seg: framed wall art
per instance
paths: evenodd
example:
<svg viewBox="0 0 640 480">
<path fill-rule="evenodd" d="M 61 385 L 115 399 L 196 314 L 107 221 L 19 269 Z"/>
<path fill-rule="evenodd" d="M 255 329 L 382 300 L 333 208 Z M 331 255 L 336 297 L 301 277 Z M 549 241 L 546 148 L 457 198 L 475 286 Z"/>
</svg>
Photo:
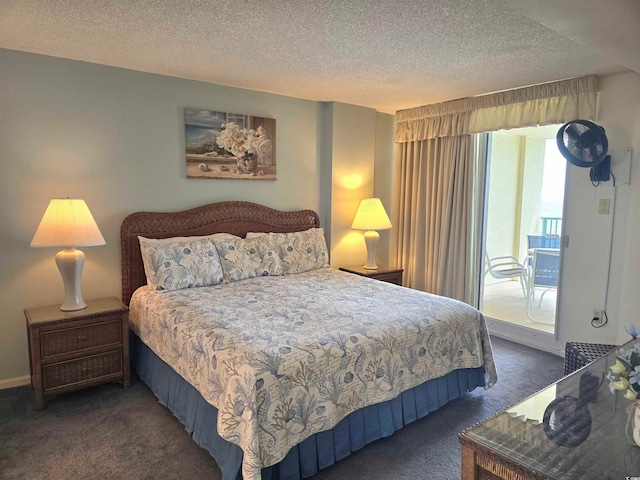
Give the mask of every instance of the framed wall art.
<svg viewBox="0 0 640 480">
<path fill-rule="evenodd" d="M 190 108 L 184 108 L 187 178 L 241 179 L 250 180 L 276 180 L 276 162 L 275 143 L 276 123 L 275 119 L 240 114 L 220 112 Z"/>
</svg>

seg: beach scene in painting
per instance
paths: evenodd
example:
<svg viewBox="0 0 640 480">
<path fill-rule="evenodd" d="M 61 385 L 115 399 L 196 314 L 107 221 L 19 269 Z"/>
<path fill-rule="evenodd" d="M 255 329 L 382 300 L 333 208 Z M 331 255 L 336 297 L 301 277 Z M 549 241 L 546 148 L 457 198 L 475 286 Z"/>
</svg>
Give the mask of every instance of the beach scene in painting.
<svg viewBox="0 0 640 480">
<path fill-rule="evenodd" d="M 186 169 L 188 178 L 238 179 L 251 180 L 276 180 L 275 131 L 275 119 L 231 113 L 210 111 L 200 109 L 184 108 L 186 148 Z"/>
</svg>

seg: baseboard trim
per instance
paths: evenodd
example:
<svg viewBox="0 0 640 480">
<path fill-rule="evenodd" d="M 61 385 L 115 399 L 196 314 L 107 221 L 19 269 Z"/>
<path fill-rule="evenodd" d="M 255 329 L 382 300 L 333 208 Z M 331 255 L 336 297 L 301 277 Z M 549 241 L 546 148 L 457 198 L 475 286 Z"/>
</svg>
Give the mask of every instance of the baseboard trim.
<svg viewBox="0 0 640 480">
<path fill-rule="evenodd" d="M 558 343 L 554 335 L 533 329 L 487 317 L 486 320 L 490 334 L 534 348 L 563 357 L 564 355 L 564 349 L 559 347 Z"/>
<path fill-rule="evenodd" d="M 29 374 L 24 376 L 18 377 L 2 380 L 0 380 L 0 390 L 22 386 L 30 384 L 30 378 Z"/>
</svg>

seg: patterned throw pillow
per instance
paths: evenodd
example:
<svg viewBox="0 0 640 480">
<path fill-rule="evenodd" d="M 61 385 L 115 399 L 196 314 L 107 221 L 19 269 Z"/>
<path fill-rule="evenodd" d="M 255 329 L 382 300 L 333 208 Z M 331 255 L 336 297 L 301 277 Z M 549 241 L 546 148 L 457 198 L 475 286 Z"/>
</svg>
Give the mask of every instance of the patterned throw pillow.
<svg viewBox="0 0 640 480">
<path fill-rule="evenodd" d="M 284 272 L 286 274 L 300 273 L 321 268 L 327 267 L 329 262 L 328 252 L 323 228 L 313 228 L 305 231 L 289 233 L 273 233 L 269 235 L 277 249 L 280 257 L 282 259 Z"/>
<path fill-rule="evenodd" d="M 283 275 L 282 263 L 276 251 L 267 237 L 252 239 L 240 239 L 216 241 L 215 243 L 221 262 L 225 282 L 231 282 L 253 277 L 264 276 Z"/>
<path fill-rule="evenodd" d="M 210 238 L 202 237 L 194 239 L 187 237 L 160 240 L 138 237 L 140 242 L 142 256 L 147 282 L 156 292 L 165 292 L 187 288 L 214 285 L 223 282 L 223 274 L 219 256 L 215 247 Z"/>
</svg>

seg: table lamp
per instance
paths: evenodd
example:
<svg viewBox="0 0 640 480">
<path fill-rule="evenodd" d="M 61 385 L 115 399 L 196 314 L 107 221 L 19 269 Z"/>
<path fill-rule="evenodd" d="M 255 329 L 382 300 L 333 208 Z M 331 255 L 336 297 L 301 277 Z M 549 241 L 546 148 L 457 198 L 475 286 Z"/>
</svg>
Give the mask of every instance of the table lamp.
<svg viewBox="0 0 640 480">
<path fill-rule="evenodd" d="M 81 277 L 85 259 L 84 253 L 74 247 L 105 245 L 105 241 L 95 221 L 84 200 L 67 198 L 63 199 L 52 199 L 47 208 L 30 245 L 32 247 L 65 247 L 54 257 L 64 283 L 64 301 L 60 308 L 63 311 L 74 311 L 86 308 L 81 291 Z"/>
<path fill-rule="evenodd" d="M 379 198 L 368 198 L 362 200 L 357 211 L 354 219 L 351 228 L 357 230 L 365 230 L 364 237 L 367 250 L 367 260 L 364 269 L 375 270 L 379 268 L 375 260 L 376 256 L 376 248 L 379 237 L 377 230 L 386 230 L 392 227 L 390 220 Z"/>
</svg>

